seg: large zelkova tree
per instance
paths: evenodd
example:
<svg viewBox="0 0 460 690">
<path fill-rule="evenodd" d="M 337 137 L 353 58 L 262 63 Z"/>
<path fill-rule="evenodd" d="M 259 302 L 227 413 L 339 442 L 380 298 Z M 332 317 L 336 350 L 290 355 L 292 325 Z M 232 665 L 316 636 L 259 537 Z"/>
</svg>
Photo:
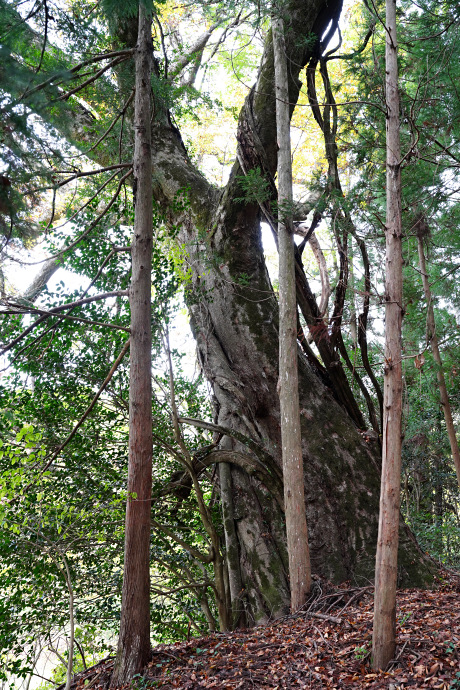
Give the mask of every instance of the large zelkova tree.
<svg viewBox="0 0 460 690">
<path fill-rule="evenodd" d="M 226 543 L 236 545 L 227 559 L 230 580 L 241 585 L 247 622 L 262 621 L 285 612 L 290 598 L 283 509 L 265 484 L 244 469 L 257 462 L 276 484 L 281 475 L 280 413 L 277 398 L 278 368 L 278 305 L 266 268 L 260 233 L 261 207 L 257 200 L 245 197 L 245 179 L 258 168 L 264 177 L 270 194 L 274 197 L 277 160 L 273 46 L 271 31 L 266 31 L 256 82 L 248 93 L 239 116 L 237 132 L 237 155 L 227 184 L 220 188 L 208 182 L 189 156 L 169 109 L 171 92 L 181 78 L 183 84 L 200 61 L 210 34 L 208 30 L 184 57 L 162 63 L 155 61 L 153 74 L 152 163 L 153 192 L 187 257 L 189 281 L 186 298 L 200 364 L 212 390 L 216 433 L 223 434 L 222 447 L 239 455 L 239 465 L 228 455 L 232 491 L 225 495 L 231 518 L 224 522 Z M 322 362 L 307 344 L 304 356 L 298 353 L 302 446 L 312 571 L 335 581 L 351 578 L 360 582 L 372 575 L 377 531 L 379 480 L 379 445 L 362 437 L 365 420 L 355 400 L 336 346 L 342 311 L 340 294 L 336 306 L 332 331 L 328 329 L 308 283 L 299 253 L 296 257 L 296 283 L 298 303 Z M 72 59 L 61 49 L 54 51 L 65 75 L 40 87 L 41 102 L 35 106 L 43 118 L 105 168 L 126 164 L 119 157 L 120 151 L 129 157 L 130 98 L 133 82 L 127 61 L 137 43 L 137 17 L 121 16 L 112 9 L 108 22 L 109 34 L 103 43 L 107 61 L 117 78 L 88 84 L 87 106 L 63 88 L 74 73 Z M 331 23 L 325 42 L 336 27 L 342 4 L 313 0 L 307 3 L 291 2 L 285 5 L 285 41 L 291 109 L 299 98 L 302 70 L 312 56 L 326 49 L 320 38 Z M 423 582 L 429 575 L 429 567 L 408 532 L 402 526 L 400 556 L 401 582 Z M 102 138 L 91 110 L 97 112 L 103 96 L 111 104 L 116 103 L 127 132 L 112 147 Z M 214 19 L 218 26 L 230 26 L 228 15 Z M 28 29 L 38 51 L 42 44 L 33 29 Z M 79 241 L 85 243 L 91 236 L 91 225 Z M 46 109 L 46 97 L 53 101 L 53 108 Z M 26 101 L 26 89 L 15 94 Z M 53 52 L 48 45 L 43 54 L 47 57 Z"/>
<path fill-rule="evenodd" d="M 171 127 L 166 117 L 155 120 L 153 155 L 158 198 L 172 202 L 179 189 L 189 188 L 190 208 L 176 220 L 181 226 L 179 237 L 188 251 L 193 283 L 187 297 L 192 328 L 196 339 L 200 363 L 214 391 L 216 420 L 222 427 L 245 434 L 262 445 L 271 473 L 280 472 L 279 410 L 276 403 L 278 335 L 277 304 L 266 269 L 260 237 L 260 204 L 242 200 L 242 178 L 258 166 L 271 185 L 277 162 L 273 53 L 272 38 L 268 33 L 257 81 L 246 99 L 239 118 L 237 158 L 226 187 L 220 190 L 209 184 L 191 162 L 175 128 Z M 302 420 L 302 447 L 304 460 L 312 566 L 314 571 L 335 580 L 345 577 L 367 577 L 375 551 L 377 519 L 378 456 L 361 437 L 356 426 L 363 425 L 333 342 L 317 312 L 312 314 L 309 288 L 298 260 L 297 265 L 297 298 L 311 325 L 323 360 L 328 366 L 325 387 L 318 374 L 318 360 L 299 358 L 299 385 Z M 282 528 L 283 516 L 270 494 L 239 469 L 232 467 L 234 512 L 240 552 L 240 561 L 231 566 L 241 569 L 250 613 L 259 621 L 283 611 L 288 597 L 287 566 Z M 286 51 L 289 67 L 289 98 L 295 104 L 299 93 L 301 68 L 319 44 L 312 45 L 311 33 L 319 37 L 332 18 L 336 20 L 340 7 L 313 3 L 300 5 L 286 4 L 289 20 L 286 24 Z M 404 569 L 415 574 L 420 561 L 407 538 L 403 536 Z M 233 441 L 235 448 L 247 451 Z"/>
<path fill-rule="evenodd" d="M 269 278 L 260 235 L 261 218 L 276 227 L 275 199 L 278 153 L 276 136 L 274 50 L 267 19 L 258 23 L 263 46 L 256 83 L 249 91 L 238 118 L 236 158 L 227 184 L 219 188 L 208 181 L 188 154 L 177 125 L 181 123 L 177 94 L 197 98 L 192 86 L 202 64 L 239 20 L 221 6 L 218 13 L 209 12 L 205 32 L 186 49 L 156 7 L 152 96 L 151 156 L 153 191 L 158 210 L 164 211 L 162 233 L 181 258 L 188 307 L 201 367 L 212 388 L 214 423 L 204 422 L 191 412 L 186 419 L 171 411 L 171 422 L 155 420 L 190 474 L 170 483 L 181 500 L 204 467 L 219 463 L 219 476 L 210 476 L 221 496 L 228 587 L 221 588 L 223 568 L 219 542 L 205 505 L 200 504 L 210 545 L 208 553 L 182 539 L 188 551 L 179 569 L 177 549 L 166 557 L 157 544 L 178 536 L 181 508 L 168 511 L 157 493 L 152 508 L 152 557 L 177 567 L 177 587 L 195 587 L 210 627 L 216 624 L 204 594 L 212 562 L 221 628 L 264 620 L 285 611 L 289 603 L 288 559 L 285 545 L 283 503 L 280 497 L 282 455 L 278 396 L 278 303 Z M 9 156 L 3 179 L 1 217 L 6 246 L 17 236 L 40 231 L 25 222 L 43 187 L 49 185 L 53 192 L 49 217 L 42 225 L 46 235 L 58 219 L 54 194 L 61 188 L 61 169 L 66 180 L 97 171 L 93 191 L 81 194 L 82 211 L 69 217 L 76 231 L 73 238 L 55 231 L 55 242 L 68 245 L 56 260 L 85 264 L 85 275 L 97 275 L 102 292 L 122 302 L 127 288 L 126 238 L 114 229 L 113 215 L 119 226 L 131 224 L 129 204 L 121 204 L 132 167 L 134 57 L 138 38 L 137 7 L 108 2 L 88 15 L 87 22 L 97 15 L 98 30 L 79 29 L 84 4 L 50 18 L 41 6 L 24 22 L 8 3 L 2 3 L 0 18 L 11 47 L 3 49 L 3 141 Z M 307 280 L 302 259 L 303 242 L 296 251 L 296 290 L 300 314 L 298 335 L 305 354 L 298 354 L 303 466 L 313 572 L 335 580 L 372 578 L 377 528 L 379 481 L 379 448 L 370 435 L 362 436 L 366 423 L 341 362 L 349 363 L 356 381 L 358 371 L 346 356 L 346 318 L 352 313 L 345 300 L 352 248 L 348 235 L 361 253 L 364 268 L 363 311 L 358 320 L 363 370 L 373 378 L 366 346 L 370 294 L 374 289 L 370 271 L 379 261 L 378 242 L 360 226 L 353 225 L 351 214 L 364 207 L 378 227 L 381 179 L 379 102 L 367 104 L 367 94 L 378 91 L 381 42 L 375 44 L 374 80 L 357 99 L 362 102 L 352 123 L 359 130 L 355 168 L 366 165 L 368 187 L 352 209 L 340 187 L 337 145 L 337 112 L 328 75 L 326 45 L 335 30 L 341 4 L 316 1 L 307 3 L 286 3 L 283 9 L 290 112 L 299 98 L 304 66 L 308 64 L 311 78 L 319 64 L 325 92 L 324 108 L 310 78 L 308 93 L 312 110 L 325 135 L 327 171 L 320 202 L 300 207 L 300 219 L 315 211 L 307 236 L 317 225 L 318 216 L 330 217 L 339 263 L 330 320 L 327 311 L 327 298 L 318 305 Z M 78 420 L 92 387 L 101 385 L 123 342 L 92 344 L 81 330 L 75 339 L 64 331 L 55 358 L 58 366 L 76 370 L 70 352 L 77 350 L 86 372 L 95 371 L 70 418 Z M 38 398 L 49 404 L 53 374 L 45 363 L 57 328 L 45 329 L 36 343 L 28 339 L 29 351 L 45 350 L 28 369 L 37 379 Z M 421 582 L 431 570 L 406 530 L 401 530 L 400 582 Z M 434 120 L 433 99 L 425 99 L 419 110 L 404 105 L 409 115 L 405 136 L 413 159 L 432 154 L 427 140 L 409 129 L 413 122 Z M 433 135 L 439 155 L 433 157 L 436 177 L 428 165 L 416 178 L 427 192 L 434 180 L 440 190 L 445 160 L 457 155 L 448 136 L 438 131 Z M 201 426 L 215 434 L 210 447 L 195 455 L 183 448 L 182 431 Z M 108 318 L 74 311 L 68 318 L 113 322 L 126 340 L 127 315 L 122 305 Z M 74 53 L 52 46 L 53 36 L 45 30 L 55 22 L 74 37 Z M 368 37 L 354 56 L 362 81 L 370 80 Z M 53 259 L 23 297 L 33 300 L 57 265 Z M 204 578 L 180 579 L 190 567 L 189 558 L 197 559 Z M 406 179 L 407 207 L 413 208 L 417 190 L 410 176 Z M 47 418 L 51 447 L 60 448 L 55 419 Z M 377 400 L 367 399 L 370 422 L 378 432 Z M 113 399 L 126 414 L 126 401 L 114 386 Z M 75 454 L 75 462 L 90 453 L 87 440 Z M 67 553 L 79 582 L 77 555 Z M 42 162 L 52 156 L 53 167 L 36 164 L 42 146 Z M 247 193 L 252 179 L 265 194 Z M 421 87 L 406 85 L 414 103 Z M 455 112 L 454 89 L 449 90 L 449 110 Z M 13 346 L 14 357 L 21 358 L 22 341 Z M 67 542 L 53 534 L 54 542 L 62 549 Z M 85 152 L 84 165 L 75 158 L 76 151 Z M 370 132 L 376 132 L 376 146 L 369 146 Z M 17 303 L 17 315 L 27 310 L 27 304 Z M 444 63 L 443 81 L 449 85 L 449 75 Z M 61 466 L 52 470 L 67 477 Z"/>
</svg>

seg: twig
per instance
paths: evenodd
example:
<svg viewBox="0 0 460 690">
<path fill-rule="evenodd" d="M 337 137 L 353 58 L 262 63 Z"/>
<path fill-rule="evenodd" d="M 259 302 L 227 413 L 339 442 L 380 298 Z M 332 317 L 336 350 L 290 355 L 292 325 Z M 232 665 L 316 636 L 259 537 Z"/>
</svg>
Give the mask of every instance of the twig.
<svg viewBox="0 0 460 690">
<path fill-rule="evenodd" d="M 102 670 L 99 670 L 94 677 L 85 687 L 86 690 L 87 690 L 95 685 L 96 682 L 99 678 L 102 673 Z"/>
<path fill-rule="evenodd" d="M 119 57 L 114 60 L 96 72 L 93 76 L 86 80 L 80 85 L 76 87 L 68 92 L 61 95 L 54 101 L 59 101 L 66 100 L 70 97 L 98 79 L 99 77 L 112 67 L 114 67 L 129 58 L 126 57 Z"/>
<path fill-rule="evenodd" d="M 374 588 L 373 584 L 372 586 L 367 586 L 359 589 L 346 603 L 339 611 L 339 615 L 343 613 L 355 600 L 360 598 L 366 591 L 375 589 Z"/>
<path fill-rule="evenodd" d="M 151 524 L 157 531 L 161 531 L 176 542 L 192 555 L 196 560 L 204 564 L 211 563 L 213 560 L 214 555 L 211 547 L 207 555 L 203 554 L 186 542 L 186 541 L 179 537 L 171 530 L 166 526 L 157 522 L 156 520 L 152 519 Z"/>
<path fill-rule="evenodd" d="M 69 314 L 65 315 L 62 315 L 57 322 L 27 344 L 18 351 L 15 356 L 4 369 L 1 369 L 0 372 L 4 371 L 10 367 L 26 349 L 31 347 L 43 338 L 51 330 L 56 328 L 64 319 L 69 318 Z M 130 251 L 131 247 L 114 247 L 103 262 L 95 277 L 84 291 L 82 297 L 86 295 L 89 290 L 95 283 L 98 278 L 101 274 L 105 266 L 113 255 L 118 252 L 126 251 Z M 129 333 L 131 329 L 111 324 L 107 324 L 78 317 L 73 317 L 73 318 L 91 325 L 102 325 L 113 329 L 122 330 Z M 73 308 L 69 310 L 72 311 Z"/>
<path fill-rule="evenodd" d="M 94 199 L 99 196 L 105 187 L 118 175 L 119 169 L 117 169 L 114 174 L 99 187 L 94 194 L 67 219 L 61 225 L 57 225 L 53 230 L 55 231 L 59 229 L 72 222 L 76 216 L 82 213 L 83 210 L 89 206 Z M 44 232 L 46 235 L 47 230 L 51 227 L 52 222 L 54 218 L 54 211 Z M 53 188 L 53 194 L 55 198 L 56 188 Z M 90 149 L 85 153 L 89 153 Z M 36 263 L 42 263 L 40 262 L 33 262 Z M 25 264 L 28 265 L 34 265 L 32 264 Z"/>
<path fill-rule="evenodd" d="M 74 642 L 77 647 L 81 657 L 85 672 L 86 670 L 87 672 L 87 666 L 83 649 L 75 636 Z"/>
<path fill-rule="evenodd" d="M 72 303 L 69 303 L 55 307 L 48 311 L 27 328 L 18 336 L 0 350 L 2 354 L 6 353 L 8 351 L 29 333 L 38 325 L 52 315 L 81 305 L 102 299 L 105 299 L 110 297 L 125 296 L 129 294 L 125 289 L 124 291 L 115 291 L 85 298 Z M 34 307 L 29 308 L 25 305 L 17 305 L 17 309 L 13 313 L 17 314 L 26 313 L 33 313 L 38 311 L 38 309 Z M 9 313 L 4 311 L 0 313 Z"/>
<path fill-rule="evenodd" d="M 131 333 L 130 328 L 117 325 L 100 321 L 97 321 L 82 317 L 75 316 L 71 316 L 67 314 L 60 315 L 60 320 L 68 320 L 85 323 L 89 325 L 102 326 L 114 330 L 119 330 L 124 332 Z M 38 308 L 34 308 L 34 310 L 27 313 L 35 313 L 40 314 L 46 316 L 54 316 L 54 313 Z M 10 312 L 0 312 L 5 314 L 12 313 Z M 57 324 L 54 324 L 53 328 L 56 328 Z"/>
<path fill-rule="evenodd" d="M 409 641 L 410 640 L 406 640 L 399 651 L 396 657 L 395 656 L 395 661 L 398 661 L 399 659 L 402 655 Z"/>
<path fill-rule="evenodd" d="M 84 67 L 95 62 L 115 57 L 119 57 L 123 55 L 127 56 L 133 53 L 135 49 L 124 49 L 126 50 L 116 51 L 100 55 L 83 61 L 67 71 L 67 73 L 74 74 Z M 55 82 L 59 77 L 55 74 L 50 78 L 27 91 L 20 97 L 19 101 L 20 101 L 38 91 Z"/>
<path fill-rule="evenodd" d="M 131 168 L 133 163 L 129 162 L 130 163 L 124 163 L 114 164 L 110 166 L 103 168 L 99 168 L 95 170 L 85 171 L 81 171 L 66 179 L 60 182 L 56 187 L 61 187 L 65 185 L 78 178 L 92 176 L 100 174 L 104 172 L 125 168 Z"/>
<path fill-rule="evenodd" d="M 180 662 L 181 660 L 179 657 L 169 652 L 167 652 L 164 650 L 154 650 L 153 649 L 154 653 L 171 657 L 172 658 L 175 660 Z"/>
<path fill-rule="evenodd" d="M 21 262 L 25 265 L 36 265 L 52 259 L 57 259 L 80 243 L 94 228 L 110 209 L 117 199 L 124 181 L 132 174 L 132 167 L 120 180 L 114 195 L 107 205 L 85 231 L 71 243 L 55 254 L 39 261 L 33 262 Z"/>
<path fill-rule="evenodd" d="M 308 615 L 324 620 L 325 620 L 339 624 L 343 623 L 342 622 L 342 618 L 340 618 L 332 616 L 325 614 L 314 612 L 313 612 Z"/>
<path fill-rule="evenodd" d="M 107 136 L 111 131 L 119 119 L 120 117 L 124 116 L 125 112 L 132 101 L 134 97 L 135 92 L 133 88 L 133 90 L 124 105 L 110 125 L 97 141 L 84 153 L 87 154 L 96 148 Z"/>
</svg>

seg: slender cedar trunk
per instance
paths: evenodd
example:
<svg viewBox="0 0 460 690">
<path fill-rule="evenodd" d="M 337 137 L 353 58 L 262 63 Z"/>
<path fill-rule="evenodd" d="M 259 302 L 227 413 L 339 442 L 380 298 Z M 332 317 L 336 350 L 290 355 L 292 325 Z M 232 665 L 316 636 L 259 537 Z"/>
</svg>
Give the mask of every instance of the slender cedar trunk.
<svg viewBox="0 0 460 690">
<path fill-rule="evenodd" d="M 278 217 L 279 273 L 279 381 L 280 417 L 285 513 L 291 596 L 291 611 L 296 611 L 304 604 L 311 587 L 311 573 L 305 505 L 303 461 L 300 418 L 297 352 L 297 314 L 293 218 L 292 213 L 292 177 L 288 80 L 285 42 L 284 37 L 284 22 L 280 16 L 272 19 L 275 76 L 276 118 L 278 149 Z"/>
<path fill-rule="evenodd" d="M 396 0 L 386 0 L 386 100 L 387 112 L 386 130 L 387 146 L 387 174 L 386 179 L 387 207 L 386 230 L 385 343 L 383 446 L 379 523 L 376 561 L 373 642 L 373 654 L 372 661 L 374 669 L 385 669 L 394 655 L 396 632 L 396 595 L 400 506 L 402 415 L 402 366 L 401 353 L 402 303 L 402 250 L 400 140 L 396 20 Z"/>
<path fill-rule="evenodd" d="M 455 430 L 450 403 L 446 386 L 443 365 L 439 348 L 434 315 L 431 292 L 426 268 L 426 264 L 422 237 L 419 232 L 418 237 L 418 251 L 420 270 L 422 277 L 424 291 L 427 304 L 427 338 L 431 345 L 433 356 L 437 365 L 437 377 L 439 388 L 441 405 L 443 410 L 451 451 L 457 477 L 458 484 L 460 488 L 460 452 Z"/>
<path fill-rule="evenodd" d="M 120 629 L 117 657 L 110 687 L 117 687 L 129 682 L 135 673 L 139 673 L 149 660 L 150 652 L 150 584 L 149 569 L 150 513 L 152 471 L 151 320 L 152 194 L 150 103 L 152 50 L 150 13 L 140 3 L 138 38 L 136 53 L 136 84 L 134 126 L 135 137 L 134 162 L 135 214 L 132 248 L 132 278 L 130 290 L 131 330 L 130 365 L 128 498 L 126 510 L 124 572 Z"/>
</svg>

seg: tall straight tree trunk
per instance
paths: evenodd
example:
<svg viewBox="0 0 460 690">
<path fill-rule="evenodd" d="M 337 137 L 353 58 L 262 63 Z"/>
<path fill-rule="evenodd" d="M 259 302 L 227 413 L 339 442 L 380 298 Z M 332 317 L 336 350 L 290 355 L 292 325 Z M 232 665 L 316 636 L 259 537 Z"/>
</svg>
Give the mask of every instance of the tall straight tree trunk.
<svg viewBox="0 0 460 690">
<path fill-rule="evenodd" d="M 129 450 L 128 491 L 125 528 L 124 572 L 120 629 L 117 656 L 111 687 L 117 687 L 129 682 L 135 673 L 139 673 L 149 660 L 150 652 L 150 588 L 149 565 L 151 486 L 152 482 L 151 317 L 152 195 L 151 133 L 150 112 L 152 50 L 150 14 L 141 3 L 139 9 L 138 40 L 136 50 L 136 83 L 134 125 L 135 140 L 134 163 L 135 214 L 132 247 L 132 278 L 130 292 L 131 326 L 129 414 Z"/>
<path fill-rule="evenodd" d="M 278 148 L 278 234 L 279 256 L 279 379 L 280 417 L 285 513 L 291 596 L 291 610 L 296 611 L 304 604 L 311 587 L 311 573 L 305 505 L 303 459 L 301 435 L 298 380 L 297 341 L 297 312 L 293 221 L 292 214 L 292 176 L 290 130 L 290 117 L 286 52 L 284 36 L 284 23 L 282 17 L 274 17 L 272 21 L 275 75 L 276 121 Z"/>
<path fill-rule="evenodd" d="M 418 252 L 420 269 L 427 306 L 427 338 L 431 345 L 433 356 L 437 365 L 437 378 L 439 387 L 441 404 L 443 410 L 451 451 L 457 477 L 458 484 L 460 489 L 460 453 L 453 420 L 451 408 L 446 386 L 443 365 L 439 348 L 434 315 L 431 292 L 427 273 L 422 234 L 418 231 Z"/>
<path fill-rule="evenodd" d="M 386 225 L 385 342 L 383 444 L 379 524 L 376 560 L 373 642 L 373 669 L 385 669 L 394 655 L 396 632 L 396 596 L 400 503 L 402 420 L 402 365 L 401 354 L 402 304 L 402 258 L 401 181 L 398 78 L 396 23 L 396 0 L 386 0 L 386 104 L 387 108 L 386 135 L 387 142 L 386 177 L 387 210 Z"/>
</svg>

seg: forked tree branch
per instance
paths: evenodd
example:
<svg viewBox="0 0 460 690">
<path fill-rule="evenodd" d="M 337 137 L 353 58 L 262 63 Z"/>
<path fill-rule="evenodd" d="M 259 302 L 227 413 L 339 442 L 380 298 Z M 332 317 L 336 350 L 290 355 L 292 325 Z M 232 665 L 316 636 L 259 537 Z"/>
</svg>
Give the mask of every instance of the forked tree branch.
<svg viewBox="0 0 460 690">
<path fill-rule="evenodd" d="M 99 61 L 107 59 L 124 57 L 125 59 L 134 52 L 132 48 L 126 50 L 116 51 L 96 56 L 88 59 L 67 70 L 67 74 L 74 74 L 84 67 Z M 59 76 L 55 74 L 43 82 L 23 93 L 19 100 L 21 101 L 48 86 L 52 84 L 56 86 L 64 81 L 63 77 L 59 78 Z M 110 64 L 112 65 L 117 62 L 115 60 Z"/>
<path fill-rule="evenodd" d="M 96 301 L 112 297 L 125 296 L 129 294 L 127 290 L 119 290 L 81 299 L 75 302 L 69 303 L 55 307 L 48 311 L 27 328 L 18 336 L 0 350 L 3 354 L 8 351 L 36 327 L 50 316 L 57 314 L 63 311 Z M 38 311 L 35 307 L 27 307 L 27 305 L 17 304 L 12 311 L 4 311 L 0 313 L 11 314 L 18 314 L 34 313 Z M 11 303 L 7 298 L 0 301 L 7 306 Z"/>
</svg>

